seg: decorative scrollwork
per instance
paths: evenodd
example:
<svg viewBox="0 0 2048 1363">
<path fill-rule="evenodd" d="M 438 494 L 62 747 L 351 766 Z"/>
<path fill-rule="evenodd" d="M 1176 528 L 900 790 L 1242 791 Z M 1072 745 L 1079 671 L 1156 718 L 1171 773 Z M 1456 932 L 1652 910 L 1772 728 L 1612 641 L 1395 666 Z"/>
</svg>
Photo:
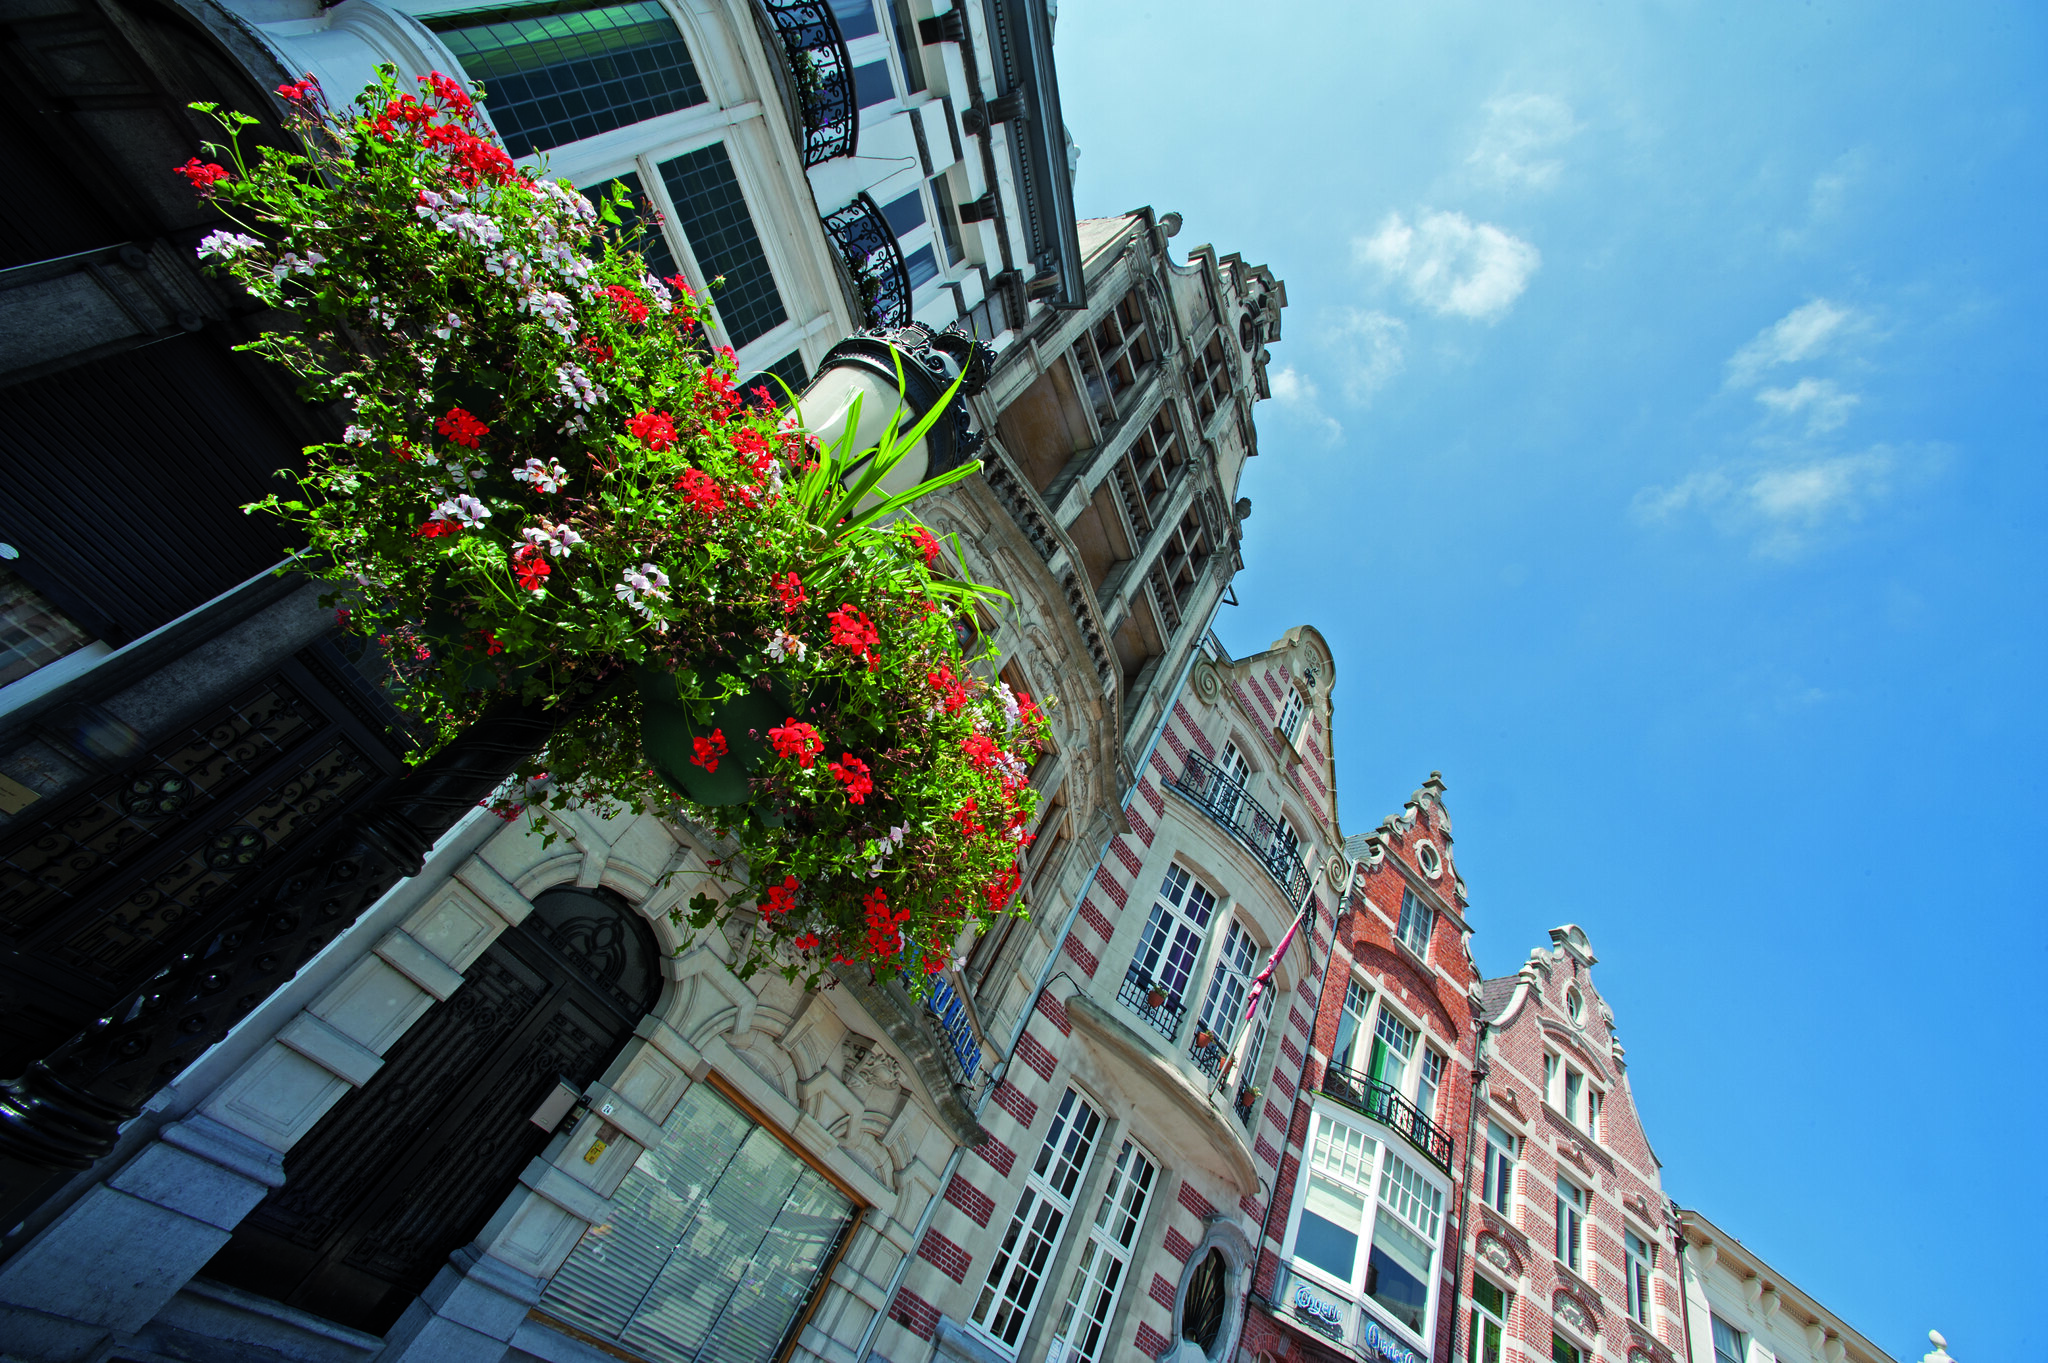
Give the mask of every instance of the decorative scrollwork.
<svg viewBox="0 0 2048 1363">
<path fill-rule="evenodd" d="M 854 155 L 857 146 L 859 110 L 847 46 L 832 9 L 824 0 L 762 0 L 780 40 L 793 83 L 802 126 L 798 130 L 806 169 L 838 157 Z"/>
<path fill-rule="evenodd" d="M 864 190 L 849 204 L 824 218 L 824 225 L 853 276 L 867 324 L 872 327 L 900 327 L 909 323 L 911 290 L 897 238 L 873 199 Z"/>
</svg>

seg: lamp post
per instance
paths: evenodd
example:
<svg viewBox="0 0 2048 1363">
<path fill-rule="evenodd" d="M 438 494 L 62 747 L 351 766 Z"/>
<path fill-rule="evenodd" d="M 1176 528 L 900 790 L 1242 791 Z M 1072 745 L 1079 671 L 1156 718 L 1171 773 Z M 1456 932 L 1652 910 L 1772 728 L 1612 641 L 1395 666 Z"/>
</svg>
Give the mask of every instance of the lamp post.
<svg viewBox="0 0 2048 1363">
<path fill-rule="evenodd" d="M 824 357 L 817 375 L 798 400 L 807 428 L 828 447 L 838 443 L 851 423 L 855 435 L 850 448 L 857 452 L 876 446 L 893 416 L 900 432 L 909 431 L 947 397 L 948 389 L 959 379 L 950 417 L 943 413 L 880 482 L 881 493 L 897 495 L 972 458 L 986 437 L 971 428 L 965 401 L 985 388 L 992 355 L 989 347 L 958 330 L 937 331 L 916 322 L 902 326 L 867 328 L 841 341 Z M 848 479 L 859 476 L 865 460 L 848 470 Z"/>
</svg>

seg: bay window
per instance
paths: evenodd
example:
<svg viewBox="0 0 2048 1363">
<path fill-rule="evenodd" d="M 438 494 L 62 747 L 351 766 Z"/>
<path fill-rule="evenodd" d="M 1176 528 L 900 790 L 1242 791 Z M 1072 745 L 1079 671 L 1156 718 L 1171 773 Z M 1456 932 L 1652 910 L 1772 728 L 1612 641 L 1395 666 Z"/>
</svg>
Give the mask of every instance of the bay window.
<svg viewBox="0 0 2048 1363">
<path fill-rule="evenodd" d="M 1317 1111 L 1299 1187 L 1287 1254 L 1295 1271 L 1367 1308 L 1369 1315 L 1420 1341 L 1430 1339 L 1446 1192 L 1440 1183 L 1348 1117 Z"/>
<path fill-rule="evenodd" d="M 1186 993 L 1217 898 L 1216 893 L 1177 864 L 1170 866 L 1152 906 L 1132 964 L 1132 973 L 1165 992 L 1167 1007 L 1176 1007 Z"/>
<path fill-rule="evenodd" d="M 1654 1250 L 1650 1244 L 1631 1230 L 1624 1229 L 1624 1274 L 1626 1281 L 1628 1314 L 1646 1327 L 1650 1322 L 1651 1273 L 1655 1262 Z"/>
<path fill-rule="evenodd" d="M 1090 1104 L 1070 1088 L 1065 1091 L 989 1270 L 969 1320 L 1004 1353 L 1014 1356 L 1038 1297 L 1044 1274 L 1054 1257 L 1100 1125 L 1100 1117 Z"/>
<path fill-rule="evenodd" d="M 1487 1205 L 1503 1215 L 1511 1215 L 1511 1200 L 1518 1138 L 1495 1122 L 1489 1121 L 1487 1125 L 1485 1159 L 1482 1174 L 1482 1196 Z"/>
<path fill-rule="evenodd" d="M 1556 1184 L 1555 1223 L 1555 1257 L 1573 1271 L 1580 1270 L 1584 1229 L 1583 1220 L 1587 1197 L 1578 1187 L 1560 1177 Z"/>
</svg>

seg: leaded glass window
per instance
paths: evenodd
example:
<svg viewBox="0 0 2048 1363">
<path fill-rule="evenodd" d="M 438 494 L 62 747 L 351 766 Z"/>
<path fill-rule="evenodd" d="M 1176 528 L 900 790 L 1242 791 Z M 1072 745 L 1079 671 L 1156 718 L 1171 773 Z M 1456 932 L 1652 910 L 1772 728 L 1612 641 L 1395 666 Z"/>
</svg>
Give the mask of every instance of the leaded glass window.
<svg viewBox="0 0 2048 1363">
<path fill-rule="evenodd" d="M 622 239 L 631 239 L 634 228 L 639 227 L 641 232 L 635 243 L 648 269 L 658 277 L 665 280 L 681 272 L 668 243 L 653 201 L 646 192 L 637 171 L 625 171 L 599 184 L 585 187 L 581 192 L 594 203 L 609 196 L 613 182 L 624 184 L 631 197 L 629 206 L 622 210 L 615 209 L 620 219 L 619 227 L 611 229 Z"/>
<path fill-rule="evenodd" d="M 723 276 L 724 284 L 713 289 L 712 300 L 733 348 L 740 348 L 784 322 L 787 315 L 727 150 L 722 143 L 714 143 L 660 165 L 660 171 L 683 233 L 707 282 Z"/>
<path fill-rule="evenodd" d="M 663 1125 L 661 1143 L 644 1153 L 611 1199 L 609 1217 L 589 1229 L 548 1285 L 540 1311 L 654 1363 L 766 1363 L 777 1356 L 855 1217 L 853 1202 L 766 1128 L 757 1125 L 706 1082 L 692 1086 Z"/>
<path fill-rule="evenodd" d="M 658 0 L 625 4 L 537 5 L 430 17 L 426 19 L 461 60 L 466 75 L 485 84 L 487 112 L 514 156 L 546 150 L 707 101 L 682 33 Z"/>
</svg>

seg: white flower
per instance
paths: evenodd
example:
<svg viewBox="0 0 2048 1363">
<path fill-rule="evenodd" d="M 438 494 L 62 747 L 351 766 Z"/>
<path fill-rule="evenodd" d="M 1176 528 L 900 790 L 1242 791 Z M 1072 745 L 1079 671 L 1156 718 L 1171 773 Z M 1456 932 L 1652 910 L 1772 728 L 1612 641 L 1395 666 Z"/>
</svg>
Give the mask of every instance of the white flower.
<svg viewBox="0 0 2048 1363">
<path fill-rule="evenodd" d="M 558 389 L 568 401 L 578 409 L 587 410 L 605 401 L 607 395 L 603 389 L 594 384 L 586 372 L 579 366 L 573 363 L 564 363 L 557 368 L 556 375 Z"/>
<path fill-rule="evenodd" d="M 587 428 L 587 422 L 584 416 L 580 414 L 573 414 L 559 428 L 562 434 L 574 436 L 583 433 Z"/>
<path fill-rule="evenodd" d="M 552 557 L 562 557 L 568 555 L 573 547 L 584 542 L 583 538 L 565 523 L 551 525 L 543 520 L 538 527 L 529 527 L 522 530 L 522 534 L 530 546 L 545 549 Z"/>
<path fill-rule="evenodd" d="M 462 319 L 453 311 L 446 313 L 443 325 L 434 329 L 434 335 L 445 340 L 462 327 Z"/>
<path fill-rule="evenodd" d="M 892 826 L 888 831 L 887 835 L 891 842 L 899 845 L 908 831 L 908 824 L 897 826 Z"/>
<path fill-rule="evenodd" d="M 1021 719 L 1021 706 L 1013 690 L 1005 683 L 999 683 L 999 694 L 1004 711 L 1006 723 L 1011 726 L 1017 725 Z"/>
<path fill-rule="evenodd" d="M 517 481 L 531 484 L 536 490 L 551 494 L 558 492 L 567 478 L 567 470 L 556 460 L 549 459 L 545 464 L 537 458 L 528 458 L 523 466 L 513 468 L 512 477 Z"/>
<path fill-rule="evenodd" d="M 614 588 L 616 596 L 645 618 L 651 618 L 652 610 L 651 601 L 667 599 L 669 580 L 666 574 L 652 563 L 644 563 L 638 571 L 627 569 L 622 574 L 622 579 Z"/>
<path fill-rule="evenodd" d="M 197 256 L 202 259 L 212 255 L 226 261 L 243 251 L 260 247 L 262 243 L 255 237 L 242 233 L 234 233 L 216 230 L 202 239 L 197 249 Z"/>
<path fill-rule="evenodd" d="M 372 442 L 375 434 L 371 429 L 355 425 L 350 425 L 344 430 L 343 437 L 344 442 L 352 444 L 367 444 Z"/>
<path fill-rule="evenodd" d="M 642 286 L 654 299 L 662 310 L 666 311 L 673 306 L 673 295 L 666 285 L 651 274 L 643 275 Z"/>
<path fill-rule="evenodd" d="M 792 654 L 801 662 L 807 654 L 807 647 L 801 639 L 784 631 L 778 630 L 767 644 L 764 650 L 770 658 L 777 662 L 785 662 Z"/>
<path fill-rule="evenodd" d="M 436 508 L 435 519 L 455 520 L 466 529 L 479 527 L 491 514 L 489 508 L 473 496 L 464 494 L 443 502 Z"/>
</svg>

